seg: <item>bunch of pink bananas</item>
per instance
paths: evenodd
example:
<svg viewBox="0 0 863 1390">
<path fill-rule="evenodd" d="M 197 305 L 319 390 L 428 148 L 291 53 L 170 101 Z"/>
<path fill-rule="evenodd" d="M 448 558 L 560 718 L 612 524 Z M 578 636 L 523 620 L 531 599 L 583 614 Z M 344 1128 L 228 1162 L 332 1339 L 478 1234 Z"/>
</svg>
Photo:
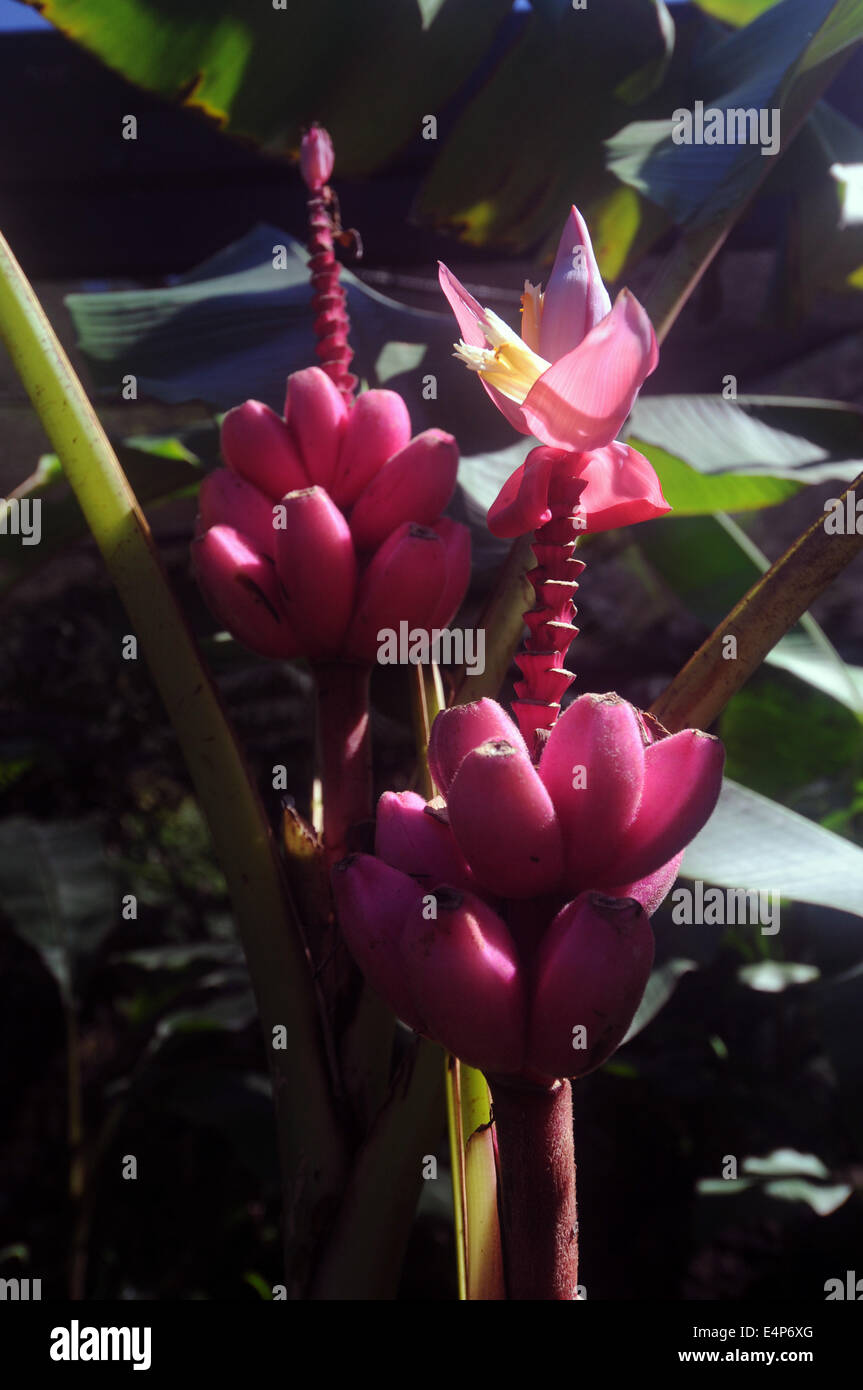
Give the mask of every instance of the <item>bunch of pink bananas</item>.
<svg viewBox="0 0 863 1390">
<path fill-rule="evenodd" d="M 536 767 L 515 724 L 489 699 L 446 711 L 435 721 L 429 747 L 430 770 L 444 797 L 427 804 L 414 793 L 385 793 L 378 806 L 376 855 L 353 855 L 333 871 L 342 932 L 362 971 L 401 1019 L 489 1075 L 516 1076 L 538 1083 L 584 1074 L 602 1063 L 622 1041 L 643 993 L 654 957 L 650 917 L 674 883 L 684 846 L 708 820 L 719 794 L 724 756 L 719 740 L 694 730 L 659 737 L 633 706 L 614 695 L 584 695 L 571 704 L 552 729 Z"/>
<path fill-rule="evenodd" d="M 467 528 L 440 515 L 454 491 L 459 452 L 452 436 L 434 428 L 412 438 L 408 410 L 400 396 L 388 390 L 369 390 L 354 400 L 339 389 L 321 367 L 299 370 L 288 379 L 284 419 L 260 402 L 247 401 L 226 414 L 220 435 L 225 468 L 209 474 L 200 490 L 199 521 L 192 566 L 214 616 L 244 645 L 266 657 L 375 662 L 380 629 L 397 628 L 401 619 L 424 629 L 444 628 L 460 606 L 470 578 L 470 540 Z"/>
</svg>

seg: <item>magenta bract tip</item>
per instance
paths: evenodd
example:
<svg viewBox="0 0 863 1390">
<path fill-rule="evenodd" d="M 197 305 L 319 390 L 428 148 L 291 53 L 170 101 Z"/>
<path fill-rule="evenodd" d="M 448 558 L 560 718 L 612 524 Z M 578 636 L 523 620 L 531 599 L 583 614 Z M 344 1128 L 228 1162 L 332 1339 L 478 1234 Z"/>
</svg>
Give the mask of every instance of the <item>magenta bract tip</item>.
<svg viewBox="0 0 863 1390">
<path fill-rule="evenodd" d="M 578 345 L 590 330 L 608 314 L 611 308 L 610 298 L 601 278 L 587 226 L 577 209 L 573 205 L 564 227 L 543 299 L 538 352 L 549 362 L 554 362 Z"/>
<path fill-rule="evenodd" d="M 500 538 L 510 538 L 534 531 L 551 520 L 552 514 L 548 501 L 549 491 L 553 469 L 568 456 L 562 451 L 540 446 L 530 452 L 524 462 L 507 480 L 489 510 L 488 523 L 491 533 Z"/>
<path fill-rule="evenodd" d="M 326 130 L 314 123 L 302 137 L 300 149 L 300 166 L 303 179 L 310 191 L 316 192 L 329 182 L 334 166 L 334 151 L 331 138 Z"/>
</svg>

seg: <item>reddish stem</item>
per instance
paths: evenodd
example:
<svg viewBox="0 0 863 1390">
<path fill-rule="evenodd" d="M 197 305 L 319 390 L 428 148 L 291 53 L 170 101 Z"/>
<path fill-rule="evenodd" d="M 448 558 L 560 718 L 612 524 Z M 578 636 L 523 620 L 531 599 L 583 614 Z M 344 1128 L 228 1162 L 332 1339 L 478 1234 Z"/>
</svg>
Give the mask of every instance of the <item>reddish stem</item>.
<svg viewBox="0 0 863 1390">
<path fill-rule="evenodd" d="M 332 220 L 329 209 L 329 188 L 312 191 L 307 203 L 309 232 L 307 246 L 310 253 L 309 269 L 313 289 L 312 302 L 315 335 L 318 340 L 315 351 L 321 366 L 350 403 L 358 380 L 348 369 L 354 354 L 348 343 L 350 323 L 346 307 L 346 293 L 339 279 L 340 265 L 334 253 Z"/>
<path fill-rule="evenodd" d="M 585 482 L 568 479 L 562 468 L 553 481 L 549 499 L 553 518 L 536 532 L 533 544 L 537 565 L 527 574 L 536 594 L 536 605 L 524 617 L 529 629 L 523 650 L 515 658 L 523 677 L 516 683 L 513 710 L 528 747 L 538 756 L 541 751 L 544 732 L 550 730 L 559 714 L 561 698 L 576 677 L 563 666 L 568 649 L 579 630 L 571 621 L 577 611 L 573 599 L 584 564 L 573 555 L 578 535 L 583 531 L 576 504 Z"/>
<path fill-rule="evenodd" d="M 545 1090 L 498 1078 L 490 1079 L 500 1167 L 500 1198 L 507 1295 L 510 1300 L 572 1301 L 576 1296 L 578 1253 L 571 1085 L 566 1079 Z"/>
<path fill-rule="evenodd" d="M 322 784 L 324 823 L 324 840 L 328 862 L 333 863 L 348 851 L 348 833 L 351 827 L 372 817 L 372 773 L 369 722 L 369 693 L 370 667 L 344 662 L 318 663 L 314 668 L 317 690 L 319 764 Z"/>
</svg>

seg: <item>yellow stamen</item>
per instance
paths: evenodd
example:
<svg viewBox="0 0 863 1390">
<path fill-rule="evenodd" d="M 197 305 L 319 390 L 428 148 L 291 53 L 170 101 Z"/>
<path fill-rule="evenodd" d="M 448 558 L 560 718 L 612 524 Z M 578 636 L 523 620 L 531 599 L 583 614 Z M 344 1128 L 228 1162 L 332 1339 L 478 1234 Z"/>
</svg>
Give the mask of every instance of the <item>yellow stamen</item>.
<svg viewBox="0 0 863 1390">
<path fill-rule="evenodd" d="M 523 402 L 535 382 L 551 365 L 531 349 L 519 335 L 490 310 L 484 310 L 483 330 L 490 347 L 480 348 L 460 342 L 455 345 L 456 356 L 509 398 L 519 403 Z"/>
<path fill-rule="evenodd" d="M 494 363 L 494 352 L 489 349 L 468 345 L 461 340 L 454 345 L 454 355 L 470 369 L 479 372 L 492 368 Z"/>
<path fill-rule="evenodd" d="M 540 332 L 544 296 L 540 286 L 536 286 L 525 280 L 524 293 L 521 298 L 521 335 L 524 341 L 531 350 L 538 352 L 539 348 Z"/>
</svg>

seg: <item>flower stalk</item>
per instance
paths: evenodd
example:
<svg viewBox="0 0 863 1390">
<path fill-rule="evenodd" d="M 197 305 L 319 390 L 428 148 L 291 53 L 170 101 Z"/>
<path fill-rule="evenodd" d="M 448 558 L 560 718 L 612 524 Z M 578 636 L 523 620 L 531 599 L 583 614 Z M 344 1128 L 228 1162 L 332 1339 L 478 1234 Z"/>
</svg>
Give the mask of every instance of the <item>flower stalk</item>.
<svg viewBox="0 0 863 1390">
<path fill-rule="evenodd" d="M 576 1295 L 578 1264 L 578 1243 L 571 1085 L 568 1080 L 559 1080 L 547 1089 L 514 1083 L 512 1078 L 490 1078 L 494 1118 L 500 1162 L 500 1189 L 505 1274 L 508 1300 L 572 1301 Z"/>
<path fill-rule="evenodd" d="M 334 196 L 328 185 L 334 162 L 333 148 L 328 133 L 314 125 L 303 139 L 301 154 L 301 173 L 310 193 L 307 203 L 309 235 L 307 247 L 310 253 L 309 269 L 313 292 L 314 331 L 318 341 L 316 350 L 321 366 L 348 402 L 353 400 L 357 379 L 348 369 L 354 354 L 348 343 L 349 322 L 345 291 L 339 280 L 340 267 L 334 251 L 334 232 L 341 231 Z"/>
<path fill-rule="evenodd" d="M 560 712 L 562 696 L 576 678 L 564 666 L 568 650 L 578 631 L 571 621 L 577 611 L 574 602 L 579 576 L 585 567 L 584 562 L 575 558 L 574 552 L 583 519 L 577 512 L 578 498 L 584 487 L 583 481 L 563 477 L 549 499 L 553 518 L 537 530 L 533 544 L 533 552 L 537 562 L 527 576 L 536 597 L 534 608 L 523 615 L 528 631 L 522 651 L 514 657 L 523 677 L 516 683 L 513 710 L 526 745 L 538 756 L 544 730 L 549 732 Z"/>
</svg>

